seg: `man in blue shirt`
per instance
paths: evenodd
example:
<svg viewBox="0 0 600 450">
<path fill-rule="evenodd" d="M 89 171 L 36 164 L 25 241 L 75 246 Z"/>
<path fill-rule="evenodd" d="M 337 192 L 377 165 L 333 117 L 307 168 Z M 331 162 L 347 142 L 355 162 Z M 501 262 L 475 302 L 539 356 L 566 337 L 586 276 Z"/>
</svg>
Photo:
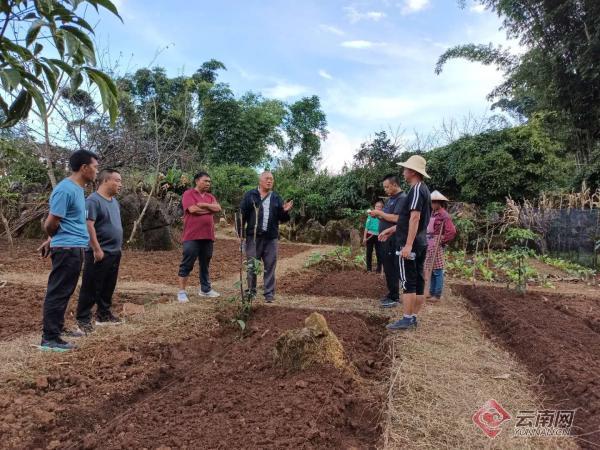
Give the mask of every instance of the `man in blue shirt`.
<svg viewBox="0 0 600 450">
<path fill-rule="evenodd" d="M 84 186 L 95 180 L 98 168 L 98 158 L 93 152 L 78 150 L 71 155 L 69 162 L 72 174 L 60 182 L 54 189 L 50 197 L 49 214 L 43 225 L 49 238 L 40 248 L 43 257 L 50 255 L 52 262 L 52 270 L 49 276 L 43 311 L 43 333 L 41 345 L 42 350 L 63 351 L 72 350 L 75 346 L 61 339 L 64 327 L 64 317 L 69 300 L 77 285 L 83 261 L 83 254 L 89 243 L 89 237 L 86 221 L 86 209 L 84 191 Z"/>
</svg>

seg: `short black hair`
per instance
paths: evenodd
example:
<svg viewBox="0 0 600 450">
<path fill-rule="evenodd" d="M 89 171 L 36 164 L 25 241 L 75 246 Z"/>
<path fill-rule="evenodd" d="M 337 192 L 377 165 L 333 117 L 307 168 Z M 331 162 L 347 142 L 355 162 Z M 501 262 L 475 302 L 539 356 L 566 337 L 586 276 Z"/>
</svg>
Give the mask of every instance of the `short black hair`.
<svg viewBox="0 0 600 450">
<path fill-rule="evenodd" d="M 99 157 L 94 153 L 90 151 L 84 150 L 78 150 L 71 154 L 69 161 L 69 166 L 73 172 L 78 172 L 83 165 L 89 165 L 93 159 L 99 160 Z"/>
<path fill-rule="evenodd" d="M 106 168 L 106 169 L 101 170 L 97 178 L 99 184 L 103 184 L 112 174 L 116 173 L 121 174 L 118 170 L 110 168 Z"/>
<path fill-rule="evenodd" d="M 373 204 L 373 206 L 377 205 L 378 203 L 385 204 L 385 202 L 381 199 L 376 200 Z"/>
<path fill-rule="evenodd" d="M 193 180 L 195 184 L 197 180 L 205 176 L 210 178 L 210 176 L 207 172 L 203 171 L 200 171 L 195 175 L 193 179 Z"/>
<path fill-rule="evenodd" d="M 382 181 L 383 182 L 387 180 L 388 181 L 398 186 L 400 186 L 400 180 L 397 174 L 389 174 L 385 175 Z"/>
</svg>

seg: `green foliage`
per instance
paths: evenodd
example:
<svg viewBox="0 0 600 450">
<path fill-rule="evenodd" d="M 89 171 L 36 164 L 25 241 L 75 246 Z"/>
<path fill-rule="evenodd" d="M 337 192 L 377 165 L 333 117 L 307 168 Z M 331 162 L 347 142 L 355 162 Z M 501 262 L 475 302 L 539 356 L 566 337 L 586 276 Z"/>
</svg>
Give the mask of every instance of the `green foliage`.
<svg viewBox="0 0 600 450">
<path fill-rule="evenodd" d="M 446 146 L 435 149 L 425 155 L 428 160 L 428 171 L 432 177 L 431 184 L 451 198 L 484 205 L 490 202 L 502 202 L 509 196 L 515 199 L 533 198 L 543 191 L 552 191 L 568 186 L 573 164 L 561 158 L 558 144 L 551 139 L 540 127 L 534 119 L 530 124 L 514 128 L 488 132 L 477 135 L 462 138 Z"/>
<path fill-rule="evenodd" d="M 509 37 L 518 39 L 525 50 L 521 55 L 511 55 L 501 48 L 470 44 L 451 48 L 441 55 L 435 71 L 439 73 L 447 61 L 455 57 L 498 66 L 505 73 L 505 81 L 490 93 L 489 98 L 496 101 L 495 106 L 510 112 L 521 118 L 532 119 L 537 114 L 549 114 L 561 118 L 559 127 L 544 123 L 545 130 L 559 139 L 573 157 L 580 160 L 578 185 L 584 179 L 594 189 L 600 181 L 600 168 L 597 164 L 600 139 L 600 104 L 597 100 L 600 96 L 600 67 L 597 63 L 600 44 L 600 2 L 594 1 L 485 0 L 477 0 L 480 4 L 497 13 L 503 20 L 503 25 Z"/>
<path fill-rule="evenodd" d="M 325 254 L 319 253 L 312 253 L 304 267 L 315 267 L 322 271 L 336 271 L 362 269 L 365 264 L 365 259 L 364 255 L 359 255 L 353 256 L 350 247 L 341 246 L 336 248 L 330 252 Z"/>
<path fill-rule="evenodd" d="M 520 247 L 527 247 L 527 241 L 534 241 L 540 238 L 538 234 L 528 229 L 522 228 L 516 228 L 508 228 L 505 233 L 505 239 L 509 244 Z"/>
<path fill-rule="evenodd" d="M 558 258 L 551 257 L 547 255 L 539 255 L 537 258 L 541 261 L 553 267 L 557 268 L 566 272 L 573 276 L 586 280 L 595 275 L 595 270 L 585 267 L 573 262 Z"/>
<path fill-rule="evenodd" d="M 258 176 L 257 172 L 251 168 L 233 164 L 225 165 L 212 166 L 208 170 L 212 180 L 212 191 L 220 202 L 221 206 L 229 210 L 238 208 L 244 193 L 249 190 L 257 187 Z"/>
<path fill-rule="evenodd" d="M 104 107 L 109 113 L 111 122 L 115 122 L 117 115 L 117 90 L 115 84 L 107 74 L 95 68 L 96 62 L 96 50 L 90 36 L 94 34 L 94 28 L 76 11 L 88 5 L 93 6 L 97 11 L 99 5 L 119 17 L 116 7 L 110 0 L 48 1 L 29 2 L 25 0 L 15 0 L 10 2 L 4 1 L 1 10 L 5 16 L 0 33 L 0 82 L 4 91 L 12 98 L 12 103 L 8 105 L 6 95 L 0 96 L 0 106 L 4 119 L 0 126 L 11 127 L 27 116 L 34 102 L 41 117 L 46 116 L 49 102 L 45 96 L 56 94 L 59 88 L 59 79 L 64 78 L 70 80 L 70 88 L 75 91 L 83 84 L 84 77 L 98 88 Z M 10 24 L 20 38 L 12 40 L 6 37 L 5 33 Z"/>
</svg>

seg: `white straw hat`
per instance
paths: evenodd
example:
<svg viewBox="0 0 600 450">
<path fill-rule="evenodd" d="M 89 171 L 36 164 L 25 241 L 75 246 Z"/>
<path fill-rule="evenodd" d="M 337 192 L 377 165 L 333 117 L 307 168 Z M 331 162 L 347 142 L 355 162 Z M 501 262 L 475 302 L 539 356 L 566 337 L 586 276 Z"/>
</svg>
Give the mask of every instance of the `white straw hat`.
<svg viewBox="0 0 600 450">
<path fill-rule="evenodd" d="M 423 157 L 418 155 L 415 155 L 410 157 L 407 161 L 399 164 L 401 166 L 412 170 L 422 175 L 427 178 L 431 178 L 426 172 L 426 161 Z"/>
<path fill-rule="evenodd" d="M 437 190 L 436 190 L 431 193 L 431 200 L 434 201 L 444 201 L 449 202 L 449 199 L 442 194 Z"/>
</svg>

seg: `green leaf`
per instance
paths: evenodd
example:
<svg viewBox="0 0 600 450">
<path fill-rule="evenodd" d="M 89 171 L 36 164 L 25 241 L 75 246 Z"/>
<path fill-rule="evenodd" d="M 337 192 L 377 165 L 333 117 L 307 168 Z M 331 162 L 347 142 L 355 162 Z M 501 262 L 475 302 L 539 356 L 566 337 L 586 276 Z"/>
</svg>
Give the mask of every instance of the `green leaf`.
<svg viewBox="0 0 600 450">
<path fill-rule="evenodd" d="M 48 61 L 53 65 L 57 67 L 58 67 L 65 72 L 70 75 L 74 68 L 67 63 L 61 60 L 57 59 L 49 59 L 46 61 Z"/>
<path fill-rule="evenodd" d="M 39 90 L 36 89 L 32 87 L 29 91 L 29 92 L 36 104 L 40 113 L 40 115 L 45 116 L 46 114 L 46 107 L 45 102 L 42 95 Z"/>
<path fill-rule="evenodd" d="M 26 38 L 26 46 L 29 47 L 36 39 L 40 31 L 42 26 L 45 23 L 41 20 L 37 20 L 32 24 L 27 33 Z"/>
<path fill-rule="evenodd" d="M 2 125 L 3 128 L 7 127 L 12 126 L 17 123 L 21 119 L 26 117 L 31 107 L 32 103 L 32 98 L 30 94 L 26 89 L 22 89 L 19 94 L 16 98 L 12 103 L 9 108 L 6 121 Z"/>
<path fill-rule="evenodd" d="M 43 45 L 39 43 L 36 43 L 34 47 L 34 55 L 38 55 L 43 49 Z"/>
<path fill-rule="evenodd" d="M 89 36 L 78 28 L 73 26 L 68 25 L 64 25 L 60 27 L 60 28 L 75 36 L 81 43 L 81 44 L 85 46 L 93 52 L 94 50 L 94 45 L 92 41 Z"/>
<path fill-rule="evenodd" d="M 102 72 L 88 67 L 83 68 L 85 69 L 91 81 L 96 84 L 100 92 L 101 97 L 104 109 L 109 112 L 110 121 L 114 126 L 118 113 L 117 94 L 116 87 L 110 78 Z"/>
<path fill-rule="evenodd" d="M 30 12 L 32 13 L 29 13 L 22 18 L 23 21 L 28 20 L 37 19 L 38 17 L 36 13 L 34 12 Z"/>
<path fill-rule="evenodd" d="M 57 81 L 57 76 L 54 70 L 50 66 L 43 64 L 42 65 L 42 69 L 50 87 L 52 91 L 52 92 L 56 92 L 57 88 L 58 88 Z"/>
<path fill-rule="evenodd" d="M 72 73 L 71 74 L 70 86 L 73 92 L 76 92 L 83 82 L 83 77 L 81 73 L 80 69 L 74 69 Z"/>
<path fill-rule="evenodd" d="M 22 78 L 20 73 L 18 69 L 13 68 L 9 68 L 2 71 L 3 78 L 3 82 L 5 89 L 9 90 L 15 89 L 20 83 Z"/>
<path fill-rule="evenodd" d="M 75 23 L 85 29 L 89 31 L 91 34 L 95 34 L 94 31 L 94 30 L 91 26 L 87 21 L 80 17 L 75 17 L 73 21 Z"/>
<path fill-rule="evenodd" d="M 239 319 L 236 321 L 242 331 L 244 331 L 246 327 L 246 323 L 243 320 Z"/>
<path fill-rule="evenodd" d="M 64 33 L 62 30 L 57 30 L 51 34 L 53 35 L 52 36 L 57 50 L 62 59 L 63 56 L 64 57 L 65 50 Z"/>
<path fill-rule="evenodd" d="M 115 15 L 122 21 L 124 21 L 123 20 L 119 14 L 117 9 L 115 5 L 109 0 L 87 0 L 89 1 L 89 3 L 93 4 L 96 8 L 97 10 L 97 5 L 99 5 L 103 7 L 111 12 Z"/>
</svg>

